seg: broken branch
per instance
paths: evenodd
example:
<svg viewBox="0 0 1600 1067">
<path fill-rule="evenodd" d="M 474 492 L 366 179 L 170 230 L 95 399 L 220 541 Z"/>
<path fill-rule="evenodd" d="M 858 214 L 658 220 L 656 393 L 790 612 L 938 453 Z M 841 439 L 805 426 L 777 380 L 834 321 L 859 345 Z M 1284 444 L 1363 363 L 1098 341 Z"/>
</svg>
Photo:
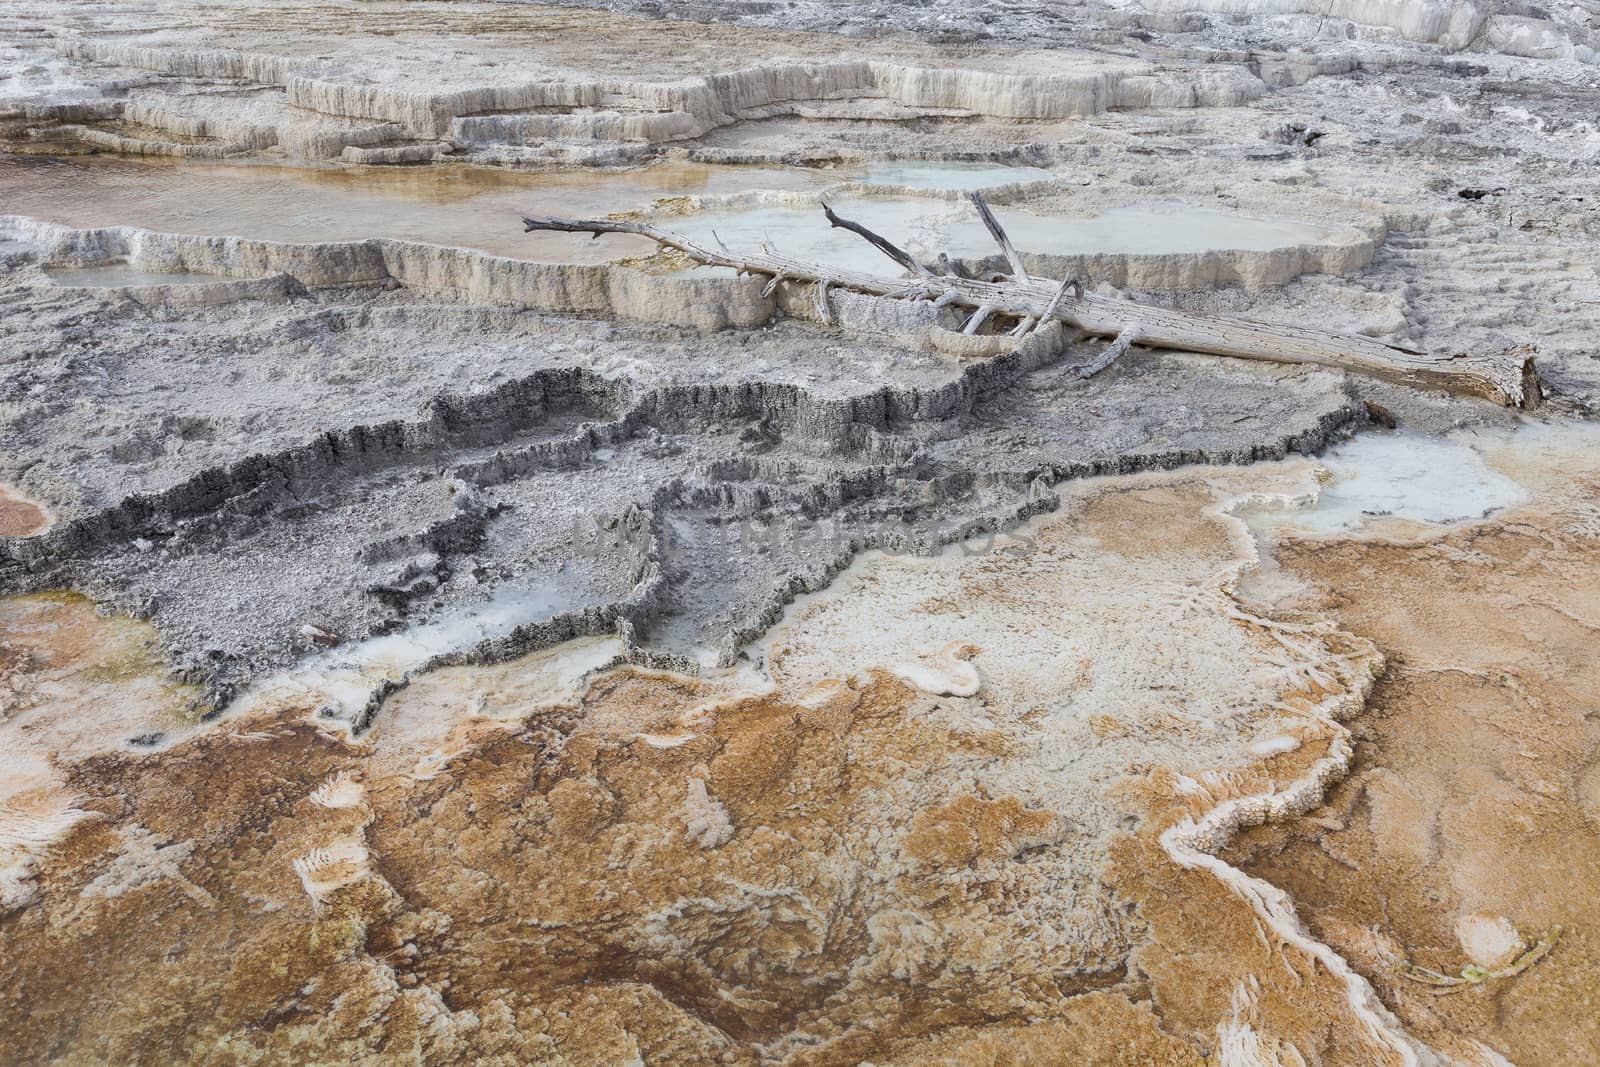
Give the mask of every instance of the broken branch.
<svg viewBox="0 0 1600 1067">
<path fill-rule="evenodd" d="M 1059 288 L 1038 318 L 1036 328 L 1053 318 L 1068 290 L 1072 288 L 1079 299 L 1083 296 L 1083 288 L 1076 278 L 1070 278 L 1062 282 Z"/>
<path fill-rule="evenodd" d="M 968 194 L 969 199 L 976 209 L 988 232 L 1000 247 L 1010 267 L 1012 277 L 1017 281 L 1027 283 L 1030 279 L 1021 257 L 1001 225 L 988 206 L 981 193 L 975 191 Z"/>
<path fill-rule="evenodd" d="M 980 306 L 967 322 L 963 331 L 965 335 L 974 335 L 982 326 L 994 309 L 991 305 L 986 304 Z"/>
<path fill-rule="evenodd" d="M 862 237 L 895 262 L 911 272 L 923 275 L 932 275 L 930 271 L 919 263 L 910 255 L 889 241 L 863 225 L 838 216 L 824 200 L 822 206 L 826 218 L 832 227 L 845 229 Z"/>
<path fill-rule="evenodd" d="M 1091 336 L 1117 337 L 1135 313 L 1140 325 L 1139 343 L 1149 347 L 1285 363 L 1322 366 L 1368 375 L 1420 388 L 1437 388 L 1486 398 L 1508 406 L 1533 407 L 1541 400 L 1540 388 L 1530 352 L 1523 347 L 1496 355 L 1455 355 L 1439 358 L 1362 336 L 1330 333 L 1295 325 L 1136 304 L 1080 291 L 1069 303 L 1064 296 L 1073 283 L 1060 284 L 1031 278 L 992 282 L 953 276 L 939 278 L 950 303 L 1016 318 L 1054 319 Z M 639 235 L 679 251 L 698 263 L 806 282 L 826 282 L 828 286 L 883 297 L 906 293 L 906 280 L 817 264 L 768 252 L 711 251 L 686 237 L 637 220 L 525 217 L 525 230 L 585 233 L 622 233 Z M 903 263 L 916 261 L 897 248 L 887 254 Z"/>
<path fill-rule="evenodd" d="M 1078 376 L 1085 379 L 1093 376 L 1108 367 L 1123 355 L 1133 344 L 1138 342 L 1140 335 L 1140 328 L 1136 325 L 1128 325 L 1096 359 L 1073 368 Z"/>
</svg>

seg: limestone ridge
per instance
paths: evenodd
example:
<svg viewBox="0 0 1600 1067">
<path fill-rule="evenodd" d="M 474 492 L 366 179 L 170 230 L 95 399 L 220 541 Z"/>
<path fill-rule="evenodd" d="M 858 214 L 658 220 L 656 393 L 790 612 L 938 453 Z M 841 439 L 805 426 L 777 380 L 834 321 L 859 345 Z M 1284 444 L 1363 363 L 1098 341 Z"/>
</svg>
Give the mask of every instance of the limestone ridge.
<svg viewBox="0 0 1600 1067">
<path fill-rule="evenodd" d="M 1241 69 L 1163 71 L 1144 63 L 1055 64 L 1064 72 L 1014 74 L 972 69 L 926 67 L 861 59 L 806 61 L 774 59 L 743 69 L 664 81 L 566 76 L 565 71 L 517 83 L 425 91 L 402 84 L 365 84 L 313 60 L 229 50 L 191 50 L 66 37 L 53 43 L 67 59 L 132 68 L 170 77 L 249 84 L 272 94 L 260 102 L 236 95 L 203 99 L 138 89 L 128 102 L 22 110 L 21 119 L 62 124 L 55 134 L 74 136 L 97 147 L 138 154 L 215 158 L 277 147 L 293 158 L 395 163 L 455 151 L 534 145 L 548 141 L 661 143 L 695 138 L 738 122 L 796 113 L 795 108 L 818 102 L 872 100 L 909 111 L 1033 120 L 1080 117 L 1116 109 L 1238 106 L 1266 91 L 1259 77 Z M 114 120 L 175 135 L 171 142 L 131 137 L 81 123 Z M 394 158 L 371 156 L 389 143 L 406 144 Z"/>
</svg>

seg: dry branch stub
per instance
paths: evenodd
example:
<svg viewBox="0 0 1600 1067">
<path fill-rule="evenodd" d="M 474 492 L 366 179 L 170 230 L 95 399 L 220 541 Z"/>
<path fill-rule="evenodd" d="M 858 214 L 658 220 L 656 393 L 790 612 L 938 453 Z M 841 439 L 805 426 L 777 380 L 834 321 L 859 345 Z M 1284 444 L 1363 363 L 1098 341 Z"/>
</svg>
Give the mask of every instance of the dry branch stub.
<svg viewBox="0 0 1600 1067">
<path fill-rule="evenodd" d="M 979 195 L 971 198 L 1017 273 L 992 281 L 932 272 L 892 242 L 823 206 L 828 223 L 859 234 L 902 269 L 902 276 L 890 277 L 800 260 L 770 251 L 711 250 L 683 235 L 634 219 L 568 219 L 553 217 L 523 217 L 525 232 L 623 233 L 644 236 L 699 263 L 749 273 L 895 299 L 926 300 L 938 306 L 958 305 L 972 310 L 969 327 L 997 316 L 1042 323 L 1053 318 L 1090 336 L 1121 338 L 1136 321 L 1138 343 L 1143 346 L 1255 360 L 1330 367 L 1426 389 L 1439 389 L 1483 398 L 1511 407 L 1534 408 L 1543 398 L 1530 349 L 1523 345 L 1497 355 L 1458 354 L 1439 358 L 1363 336 L 1331 333 L 1295 325 L 1173 309 L 1086 293 L 1074 279 L 1060 282 L 1022 274 L 1020 257 Z M 1127 347 L 1111 346 L 1117 356 Z"/>
<path fill-rule="evenodd" d="M 978 213 L 988 232 L 1000 247 L 1010 267 L 1012 279 L 1021 282 L 1028 282 L 1030 278 L 1019 253 L 980 193 L 973 192 L 967 195 Z"/>
</svg>

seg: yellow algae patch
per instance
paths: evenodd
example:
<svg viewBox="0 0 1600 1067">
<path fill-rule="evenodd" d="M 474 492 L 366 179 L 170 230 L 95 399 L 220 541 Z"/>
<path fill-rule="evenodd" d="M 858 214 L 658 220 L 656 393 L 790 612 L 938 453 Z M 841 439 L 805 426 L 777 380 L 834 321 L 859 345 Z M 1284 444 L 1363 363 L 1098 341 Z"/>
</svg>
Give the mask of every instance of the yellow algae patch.
<svg viewBox="0 0 1600 1067">
<path fill-rule="evenodd" d="M 752 654 L 762 667 L 699 678 L 631 667 L 602 670 L 611 649 L 582 641 L 501 666 L 457 668 L 415 678 L 360 740 L 327 734 L 289 707 L 241 732 L 210 731 L 150 754 L 114 753 L 67 769 L 78 810 L 99 815 L 32 863 L 33 898 L 0 933 L 10 986 L 113 1022 L 95 1053 L 131 1062 L 179 1037 L 195 1049 L 379 1057 L 403 1042 L 431 1062 L 504 1056 L 521 1062 L 786 1064 L 1203 1063 L 1425 1062 L 1429 1047 L 1471 1063 L 1528 1036 L 1470 1007 L 1479 987 L 1442 999 L 1412 988 L 1384 1007 L 1407 963 L 1451 973 L 1461 969 L 1460 916 L 1503 917 L 1528 942 L 1559 909 L 1513 901 L 1514 876 L 1451 866 L 1444 913 L 1417 925 L 1427 877 L 1444 867 L 1437 828 L 1452 819 L 1439 784 L 1402 769 L 1369 775 L 1341 719 L 1359 710 L 1391 633 L 1367 626 L 1355 588 L 1324 602 L 1321 583 L 1344 573 L 1412 580 L 1404 552 L 1432 552 L 1458 534 L 1351 554 L 1346 533 L 1278 545 L 1294 604 L 1264 607 L 1238 593 L 1257 548 L 1228 510 L 1239 500 L 1314 494 L 1314 464 L 1294 461 L 1246 470 L 1199 469 L 1063 486 L 1063 507 L 978 554 L 862 558 L 824 592 L 800 600 Z M 83 894 L 143 832 L 171 845 L 170 872 L 116 896 Z M 1506 992 L 1582 980 L 1580 933 L 1504 984 Z M 1498 748 L 1534 792 L 1513 814 L 1538 841 L 1544 804 L 1576 807 L 1530 760 Z M 101 1039 L 31 1015 L 13 1038 L 26 1056 L 71 1053 Z M 1551 636 L 1593 615 L 1583 596 L 1531 584 Z M 1363 876 L 1416 867 L 1417 889 L 1388 885 L 1396 916 L 1364 915 Z M 1441 638 L 1377 686 L 1435 684 L 1432 666 L 1467 654 Z M 1508 656 L 1520 647 L 1484 610 L 1470 628 L 1479 655 Z M 978 685 L 912 685 L 895 673 L 904 664 L 977 672 Z M 1354 869 L 1302 855 L 1282 866 L 1302 833 L 1346 849 Z M 120 952 L 91 976 L 65 963 L 114 940 Z M 1440 674 L 1439 684 L 1496 692 L 1492 672 Z M 1466 795 L 1495 806 L 1502 786 L 1484 774 Z M 154 965 L 179 940 L 190 946 L 182 972 Z M 1481 833 L 1503 841 L 1512 809 L 1498 808 Z M 1240 869 L 1228 843 L 1241 829 L 1255 856 Z M 1440 567 L 1474 558 L 1464 543 L 1435 554 Z M 1563 734 L 1576 784 L 1586 749 Z M 1542 655 L 1576 654 L 1576 630 Z"/>
</svg>

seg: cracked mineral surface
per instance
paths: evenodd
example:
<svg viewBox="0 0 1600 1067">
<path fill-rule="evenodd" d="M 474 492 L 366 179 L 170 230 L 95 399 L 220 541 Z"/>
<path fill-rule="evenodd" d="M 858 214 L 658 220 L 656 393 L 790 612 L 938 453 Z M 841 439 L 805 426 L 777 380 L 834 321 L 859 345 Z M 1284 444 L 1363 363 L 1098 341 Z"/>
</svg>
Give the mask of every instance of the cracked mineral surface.
<svg viewBox="0 0 1600 1067">
<path fill-rule="evenodd" d="M 1305 1067 L 1597 1063 L 1600 842 L 1600 442 L 1597 11 L 1490 0 L 1089 0 L 1083 3 L 574 0 L 549 6 L 424 0 L 10 0 L 0 24 L 0 1064 L 1130 1065 Z M 1138 324 L 1143 306 L 1351 335 L 1438 358 L 1531 355 L 1539 384 L 1521 410 L 1327 367 L 1121 345 L 1049 323 L 700 264 L 636 234 L 522 233 L 521 215 L 639 220 L 712 246 L 894 277 L 899 267 L 821 212 L 824 202 L 946 275 L 1075 280 Z M 1012 264 L 965 198 L 980 191 L 1016 244 Z"/>
</svg>

